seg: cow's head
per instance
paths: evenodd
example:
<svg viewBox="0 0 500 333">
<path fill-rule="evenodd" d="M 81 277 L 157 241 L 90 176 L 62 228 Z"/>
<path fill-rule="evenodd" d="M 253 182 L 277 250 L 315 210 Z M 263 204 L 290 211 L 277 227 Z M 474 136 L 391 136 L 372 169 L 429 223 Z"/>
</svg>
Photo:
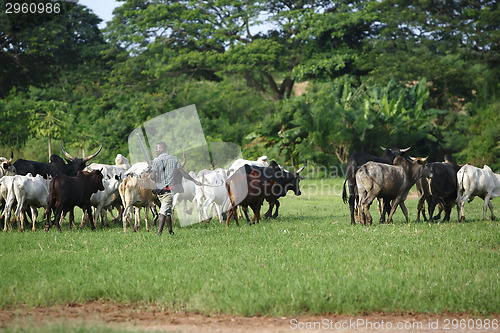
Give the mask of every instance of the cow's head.
<svg viewBox="0 0 500 333">
<path fill-rule="evenodd" d="M 299 196 L 301 193 L 299 184 L 300 180 L 306 179 L 299 174 L 305 169 L 305 165 L 295 172 L 290 172 L 279 166 L 275 161 L 271 161 L 270 165 L 274 170 L 274 177 L 276 180 L 276 185 L 274 185 L 278 187 L 280 193 L 272 193 L 280 196 L 284 196 L 289 190 L 293 191 L 295 195 Z"/>
<path fill-rule="evenodd" d="M 93 193 L 94 193 L 98 191 L 104 191 L 103 178 L 102 169 L 100 170 L 95 170 L 89 173 L 88 175 L 91 180 L 92 187 Z"/>
<path fill-rule="evenodd" d="M 386 148 L 382 146 L 379 147 L 384 151 L 383 156 L 383 158 L 390 161 L 394 160 L 395 157 L 400 156 L 412 148 L 410 147 L 402 149 L 398 148 Z"/>
<path fill-rule="evenodd" d="M 12 176 L 16 174 L 16 169 L 14 165 L 12 164 L 13 158 L 13 152 L 11 152 L 11 156 L 9 160 L 3 157 L 0 157 L 0 177 L 4 176 L 4 175 L 8 176 Z"/>
<path fill-rule="evenodd" d="M 102 144 L 100 147 L 95 153 L 89 156 L 82 158 L 78 158 L 74 157 L 64 150 L 63 145 L 62 147 L 62 142 L 60 142 L 60 146 L 61 150 L 67 159 L 68 163 L 75 171 L 75 173 L 80 170 L 83 170 L 85 167 L 87 162 L 92 159 L 98 155 L 102 148 Z"/>
<path fill-rule="evenodd" d="M 417 179 L 419 179 L 423 177 L 430 178 L 432 177 L 432 172 L 427 162 L 428 157 L 423 158 L 419 157 L 415 158 L 414 157 L 410 157 L 411 162 L 412 160 L 411 166 L 412 178 Z"/>
</svg>

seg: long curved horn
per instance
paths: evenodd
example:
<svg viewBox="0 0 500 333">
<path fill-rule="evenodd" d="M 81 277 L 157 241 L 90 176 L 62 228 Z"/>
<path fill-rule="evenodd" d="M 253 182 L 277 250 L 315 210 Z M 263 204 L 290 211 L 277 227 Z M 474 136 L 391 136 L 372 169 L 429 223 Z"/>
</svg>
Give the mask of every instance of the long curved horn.
<svg viewBox="0 0 500 333">
<path fill-rule="evenodd" d="M 71 160 L 72 161 L 76 160 L 75 159 L 75 157 L 74 157 L 64 150 L 63 145 L 62 147 L 62 143 L 60 140 L 60 146 L 61 150 L 66 157 L 67 158 Z"/>
<path fill-rule="evenodd" d="M 400 149 L 401 154 L 402 153 L 406 152 L 411 149 L 411 145 L 410 147 L 404 149 Z"/>
<path fill-rule="evenodd" d="M 102 143 L 100 147 L 98 150 L 98 151 L 91 155 L 82 159 L 84 160 L 82 161 L 86 162 L 92 159 L 98 155 L 102 148 Z"/>
<path fill-rule="evenodd" d="M 386 150 L 386 148 L 382 146 L 379 147 L 384 151 Z"/>
<path fill-rule="evenodd" d="M 301 167 L 296 173 L 298 174 L 304 169 L 306 165 L 304 164 L 305 165 Z"/>
<path fill-rule="evenodd" d="M 10 165 L 12 163 L 13 159 L 13 151 L 11 151 L 11 157 L 10 158 L 6 163 Z"/>
</svg>

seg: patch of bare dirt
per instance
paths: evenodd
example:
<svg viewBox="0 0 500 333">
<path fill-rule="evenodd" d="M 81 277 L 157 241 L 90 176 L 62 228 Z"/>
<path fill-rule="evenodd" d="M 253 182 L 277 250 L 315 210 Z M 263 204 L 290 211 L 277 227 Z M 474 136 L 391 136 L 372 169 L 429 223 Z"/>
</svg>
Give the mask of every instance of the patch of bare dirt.
<svg viewBox="0 0 500 333">
<path fill-rule="evenodd" d="M 500 316 L 478 317 L 467 314 L 393 314 L 377 313 L 352 316 L 331 314 L 318 316 L 308 315 L 293 317 L 270 317 L 262 316 L 246 317 L 230 315 L 206 315 L 194 313 L 181 313 L 155 306 L 128 305 L 99 302 L 92 302 L 83 304 L 74 304 L 37 308 L 30 308 L 20 307 L 12 309 L 5 309 L 0 312 L 0 329 L 19 326 L 30 327 L 60 323 L 71 325 L 101 326 L 138 331 L 187 332 L 187 333 L 202 332 L 295 332 L 299 331 L 316 332 L 328 331 L 333 332 L 441 332 L 445 331 L 454 332 L 499 332 Z M 487 320 L 489 320 L 489 329 L 485 328 Z M 454 324 L 458 325 L 454 330 Z"/>
</svg>

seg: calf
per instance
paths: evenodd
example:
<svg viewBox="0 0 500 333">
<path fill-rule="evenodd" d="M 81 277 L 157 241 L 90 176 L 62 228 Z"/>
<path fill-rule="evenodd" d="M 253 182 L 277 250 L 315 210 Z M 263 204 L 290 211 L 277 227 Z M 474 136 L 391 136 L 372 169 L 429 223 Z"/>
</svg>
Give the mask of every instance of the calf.
<svg viewBox="0 0 500 333">
<path fill-rule="evenodd" d="M 62 214 L 70 213 L 69 218 L 69 229 L 71 229 L 74 221 L 74 207 L 77 206 L 88 213 L 92 231 L 96 229 L 93 222 L 90 198 L 93 193 L 104 190 L 102 174 L 98 169 L 87 174 L 81 171 L 77 173 L 76 177 L 72 177 L 60 174 L 54 177 L 51 181 L 49 187 L 49 201 L 44 215 L 47 219 L 45 231 L 48 231 L 51 225 L 50 219 L 52 211 L 54 212 L 55 222 L 59 231 L 61 230 L 60 225 L 60 218 Z"/>
<path fill-rule="evenodd" d="M 460 218 L 459 221 L 465 221 L 464 205 L 468 199 L 470 203 L 476 195 L 484 200 L 483 211 L 483 220 L 486 220 L 487 207 L 489 207 L 491 212 L 491 220 L 495 220 L 495 216 L 493 210 L 493 206 L 490 200 L 500 195 L 500 175 L 493 172 L 489 166 L 485 165 L 481 169 L 467 164 L 460 169 L 457 174 L 458 185 L 457 188 L 457 201 Z"/>
<path fill-rule="evenodd" d="M 420 177 L 430 175 L 426 163 L 426 158 L 411 158 L 412 163 L 408 162 L 402 157 L 397 157 L 394 161 L 394 165 L 390 165 L 376 162 L 368 162 L 361 166 L 356 174 L 356 179 L 357 189 L 359 196 L 359 204 L 362 211 L 362 223 L 366 224 L 367 220 L 372 225 L 372 218 L 369 212 L 369 208 L 374 199 L 378 197 L 387 200 L 392 200 L 392 206 L 387 221 L 391 221 L 392 217 L 398 205 L 400 204 L 407 222 L 409 222 L 407 210 L 404 203 L 410 189 Z"/>
</svg>

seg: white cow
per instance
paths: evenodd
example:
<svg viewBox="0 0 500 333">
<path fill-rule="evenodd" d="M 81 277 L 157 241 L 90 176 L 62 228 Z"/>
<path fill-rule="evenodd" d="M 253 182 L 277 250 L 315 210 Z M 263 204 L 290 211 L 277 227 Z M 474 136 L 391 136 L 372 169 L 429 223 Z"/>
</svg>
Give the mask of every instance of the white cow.
<svg viewBox="0 0 500 333">
<path fill-rule="evenodd" d="M 467 164 L 460 169 L 457 174 L 458 185 L 457 202 L 457 208 L 459 211 L 461 221 L 465 220 L 464 207 L 466 200 L 472 201 L 476 195 L 484 199 L 483 214 L 483 220 L 486 220 L 487 207 L 489 207 L 491 212 L 491 219 L 494 220 L 495 218 L 493 210 L 493 206 L 490 200 L 500 195 L 500 175 L 493 172 L 490 167 L 486 165 L 481 169 Z"/>
<path fill-rule="evenodd" d="M 21 230 L 24 230 L 25 218 L 21 211 L 29 209 L 30 208 L 31 212 L 32 226 L 32 230 L 35 231 L 35 223 L 37 216 L 37 208 L 46 207 L 49 200 L 49 188 L 50 180 L 44 178 L 40 175 L 33 177 L 29 174 L 25 176 L 19 175 L 15 176 L 12 187 L 17 203 L 17 207 L 15 214 L 17 221 L 21 223 Z"/>
<path fill-rule="evenodd" d="M 10 216 L 12 208 L 14 203 L 9 204 L 10 207 L 7 210 L 7 206 L 10 201 L 14 201 L 15 199 L 14 193 L 11 193 L 12 185 L 11 185 L 14 179 L 14 176 L 3 176 L 0 180 L 0 202 L 5 202 L 5 206 L 1 216 L 0 217 L 4 219 L 4 230 L 6 232 L 8 224 L 10 229 L 11 227 L 10 220 Z"/>
<path fill-rule="evenodd" d="M 228 169 L 230 173 L 231 174 L 232 174 L 237 170 L 242 167 L 246 164 L 254 166 L 265 167 L 269 166 L 270 162 L 267 156 L 263 156 L 259 157 L 256 161 L 247 160 L 243 159 L 238 159 L 234 161 Z"/>
<path fill-rule="evenodd" d="M 221 224 L 223 221 L 222 213 L 226 211 L 230 208 L 230 203 L 227 191 L 225 186 L 228 174 L 228 170 L 219 168 L 214 170 L 203 170 L 198 173 L 197 180 L 204 184 L 201 186 L 196 186 L 196 194 L 195 198 L 197 205 L 199 220 L 202 221 L 206 219 L 210 219 L 212 216 L 212 208 L 215 208 L 216 214 Z"/>
<path fill-rule="evenodd" d="M 116 175 L 122 177 L 125 173 L 131 166 L 127 158 L 121 154 L 117 154 L 115 161 L 115 165 L 101 164 L 97 163 L 93 163 L 86 167 L 86 171 L 100 170 L 103 175 L 103 179 L 112 178 Z"/>
<path fill-rule="evenodd" d="M 6 204 L 2 215 L 5 219 L 4 231 L 6 231 L 7 225 L 10 224 L 10 215 L 15 203 L 17 202 L 17 207 L 14 214 L 18 223 L 19 230 L 24 230 L 25 219 L 24 217 L 23 210 L 30 208 L 32 221 L 32 230 L 35 231 L 35 223 L 37 216 L 37 208 L 46 206 L 49 200 L 49 186 L 50 180 L 46 180 L 40 175 L 34 177 L 30 174 L 25 176 L 21 175 L 3 177 L 0 181 L 2 187 L 0 191 L 4 197 L 7 192 L 6 200 Z"/>
<path fill-rule="evenodd" d="M 129 176 L 138 177 L 138 178 L 142 176 L 142 175 L 149 167 L 148 163 L 144 162 L 136 162 L 138 163 L 134 163 L 124 174 L 125 177 Z"/>
</svg>

